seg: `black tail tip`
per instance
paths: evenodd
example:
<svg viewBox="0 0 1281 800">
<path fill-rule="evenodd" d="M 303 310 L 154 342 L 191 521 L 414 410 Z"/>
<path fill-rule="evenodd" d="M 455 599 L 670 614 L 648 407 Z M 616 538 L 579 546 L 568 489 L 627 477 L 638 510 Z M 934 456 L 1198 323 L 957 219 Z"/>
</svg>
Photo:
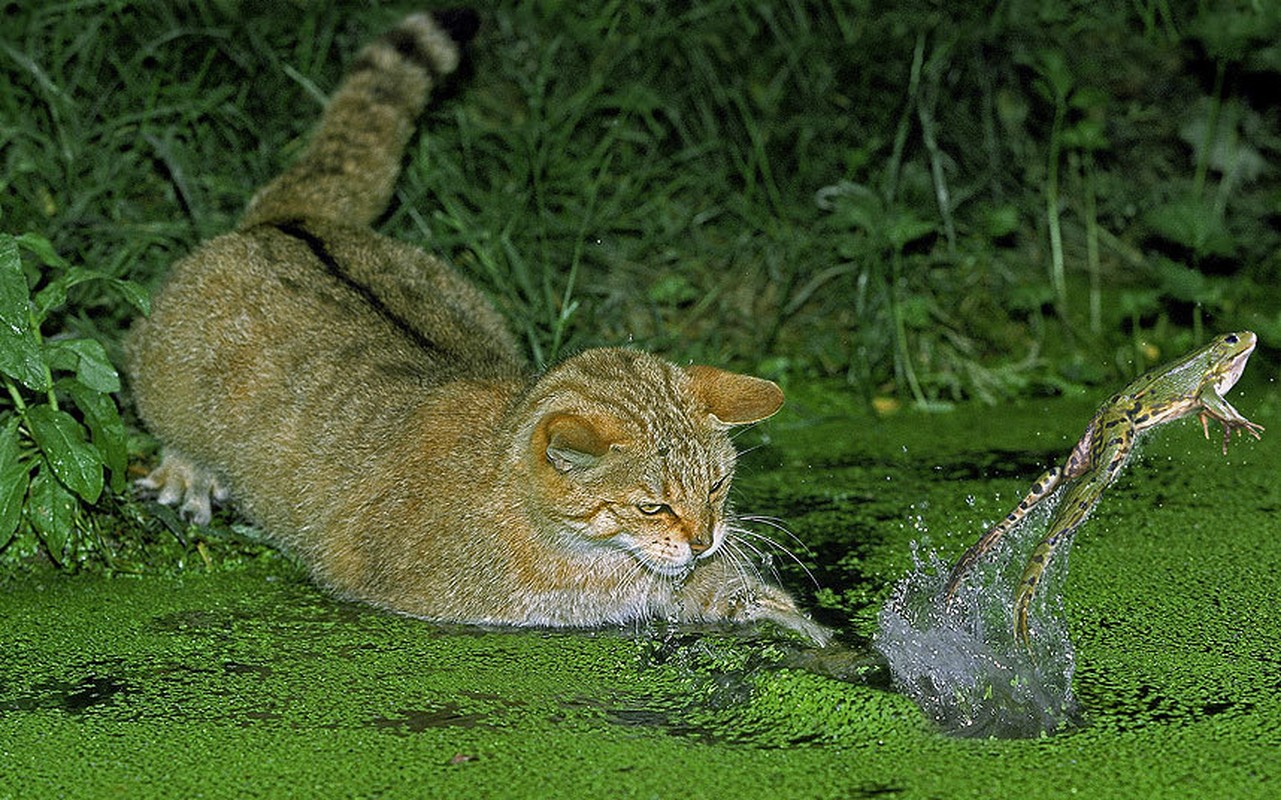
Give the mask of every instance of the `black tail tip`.
<svg viewBox="0 0 1281 800">
<path fill-rule="evenodd" d="M 449 35 L 452 40 L 461 45 L 470 41 L 478 31 L 480 24 L 480 15 L 473 9 L 464 7 L 435 11 L 432 15 L 438 25 Z"/>
</svg>

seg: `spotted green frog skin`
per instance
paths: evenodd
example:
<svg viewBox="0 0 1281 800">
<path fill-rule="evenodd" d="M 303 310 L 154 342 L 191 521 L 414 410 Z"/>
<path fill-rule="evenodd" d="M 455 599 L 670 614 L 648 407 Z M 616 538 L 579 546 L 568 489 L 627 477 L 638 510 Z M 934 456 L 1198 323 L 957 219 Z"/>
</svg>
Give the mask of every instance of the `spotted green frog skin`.
<svg viewBox="0 0 1281 800">
<path fill-rule="evenodd" d="M 950 600 L 972 567 L 1041 501 L 1067 482 L 1072 481 L 1058 506 L 1047 533 L 1032 552 L 1015 593 L 1014 634 L 1024 644 L 1029 640 L 1028 617 L 1034 593 L 1056 549 L 1071 538 L 1119 472 L 1132 451 L 1138 434 L 1155 426 L 1197 413 L 1208 439 L 1210 418 L 1223 424 L 1223 454 L 1234 430 L 1259 438 L 1263 427 L 1246 419 L 1222 397 L 1238 381 L 1256 344 L 1256 334 L 1246 331 L 1220 335 L 1200 350 L 1142 375 L 1102 405 L 1062 467 L 1056 466 L 1045 472 L 1013 510 L 966 551 L 952 569 L 945 592 Z"/>
</svg>

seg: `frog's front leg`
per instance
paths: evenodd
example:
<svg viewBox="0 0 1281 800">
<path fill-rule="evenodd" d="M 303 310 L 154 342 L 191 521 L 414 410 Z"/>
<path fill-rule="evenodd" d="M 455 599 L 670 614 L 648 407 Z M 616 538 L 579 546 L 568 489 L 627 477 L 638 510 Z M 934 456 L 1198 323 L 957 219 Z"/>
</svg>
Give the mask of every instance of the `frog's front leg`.
<svg viewBox="0 0 1281 800">
<path fill-rule="evenodd" d="M 1201 409 L 1199 416 L 1205 436 L 1209 440 L 1208 422 L 1211 417 L 1223 425 L 1223 453 L 1226 455 L 1232 432 L 1246 431 L 1257 439 L 1261 439 L 1261 433 L 1265 428 L 1245 418 L 1229 403 L 1212 390 L 1203 393 L 1201 397 Z"/>
</svg>

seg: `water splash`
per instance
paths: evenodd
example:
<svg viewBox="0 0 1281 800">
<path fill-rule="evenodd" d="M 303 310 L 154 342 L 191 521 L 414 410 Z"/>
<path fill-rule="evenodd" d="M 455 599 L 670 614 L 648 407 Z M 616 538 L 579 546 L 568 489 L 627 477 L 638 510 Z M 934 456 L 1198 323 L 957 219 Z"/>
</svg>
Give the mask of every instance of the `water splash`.
<svg viewBox="0 0 1281 800">
<path fill-rule="evenodd" d="M 1062 608 L 1060 587 L 1067 570 L 1066 546 L 1056 557 L 1031 611 L 1031 634 L 1026 644 L 1017 640 L 1013 632 L 1013 596 L 1027 554 L 1043 533 L 1057 498 L 1053 496 L 1005 537 L 1001 545 L 978 565 L 949 601 L 943 593 L 951 567 L 931 551 L 925 559 L 913 543 L 914 570 L 896 586 L 879 617 L 879 630 L 872 643 L 888 661 L 896 688 L 914 699 L 931 720 L 947 733 L 968 737 L 1030 737 L 1054 732 L 1073 722 L 1077 706 L 1071 687 L 1075 662 Z"/>
</svg>

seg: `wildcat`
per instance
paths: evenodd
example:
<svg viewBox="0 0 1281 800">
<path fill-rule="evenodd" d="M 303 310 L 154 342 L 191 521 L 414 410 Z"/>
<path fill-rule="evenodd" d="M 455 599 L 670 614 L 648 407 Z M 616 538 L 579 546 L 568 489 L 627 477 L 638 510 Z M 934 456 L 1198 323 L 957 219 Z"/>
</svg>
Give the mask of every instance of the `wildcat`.
<svg viewBox="0 0 1281 800">
<path fill-rule="evenodd" d="M 414 14 L 360 52 L 330 101 L 314 139 L 299 161 L 254 195 L 236 231 L 209 241 L 177 264 L 126 342 L 132 386 L 139 414 L 164 445 L 163 461 L 142 483 L 201 523 L 209 521 L 212 498 L 233 500 L 275 542 L 301 559 L 318 582 L 343 597 L 426 619 L 478 624 L 582 627 L 666 617 L 684 622 L 772 620 L 823 644 L 829 632 L 800 612 L 787 592 L 765 583 L 736 534 L 726 501 L 737 457 L 726 431 L 774 415 L 784 399 L 775 383 L 704 366 L 681 367 L 632 349 L 590 349 L 535 377 L 495 308 L 453 269 L 417 248 L 380 236 L 369 227 L 389 202 L 403 152 L 433 84 L 458 66 L 460 46 L 476 29 L 473 13 Z"/>
</svg>

